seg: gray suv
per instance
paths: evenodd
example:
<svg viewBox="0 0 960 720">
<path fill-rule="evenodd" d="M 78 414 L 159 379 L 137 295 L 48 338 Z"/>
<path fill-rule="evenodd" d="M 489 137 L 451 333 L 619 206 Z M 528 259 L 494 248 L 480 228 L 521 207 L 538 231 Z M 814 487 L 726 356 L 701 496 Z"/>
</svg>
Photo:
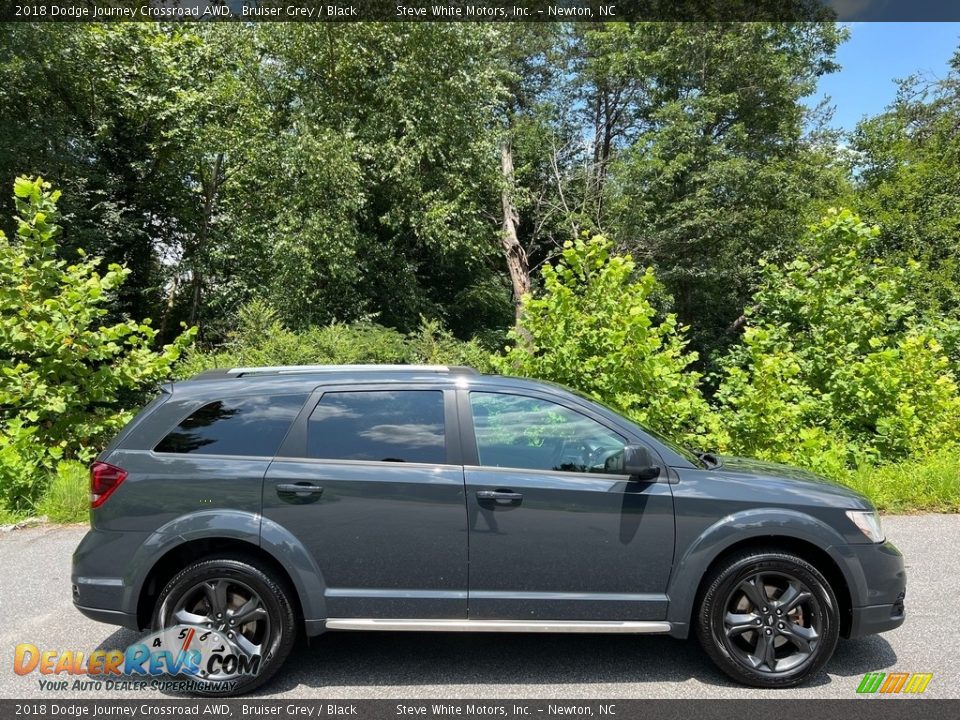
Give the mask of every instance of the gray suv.
<svg viewBox="0 0 960 720">
<path fill-rule="evenodd" d="M 140 630 L 187 626 L 224 640 L 234 654 L 248 661 L 199 668 L 198 693 L 216 695 L 245 693 L 267 681 L 282 665 L 298 635 L 314 636 L 330 630 L 659 633 L 683 639 L 693 632 L 720 669 L 740 682 L 761 687 L 792 687 L 822 669 L 841 637 L 852 638 L 897 628 L 904 620 L 905 571 L 902 556 L 884 537 L 873 505 L 858 493 L 793 467 L 690 451 L 583 397 L 553 384 L 477 373 L 469 368 L 430 366 L 289 366 L 215 370 L 169 386 L 114 439 L 91 467 L 91 528 L 74 553 L 72 581 L 75 606 L 89 618 Z"/>
</svg>

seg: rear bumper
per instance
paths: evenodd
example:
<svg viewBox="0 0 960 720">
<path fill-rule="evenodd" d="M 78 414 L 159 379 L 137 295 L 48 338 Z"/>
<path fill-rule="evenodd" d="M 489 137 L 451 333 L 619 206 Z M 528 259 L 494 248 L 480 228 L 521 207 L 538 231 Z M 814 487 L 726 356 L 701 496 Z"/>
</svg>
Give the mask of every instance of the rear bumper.
<svg viewBox="0 0 960 720">
<path fill-rule="evenodd" d="M 73 604 L 82 614 L 96 621 L 137 629 L 137 604 L 139 589 L 129 580 L 130 556 L 142 543 L 142 534 L 111 532 L 91 529 L 84 537 L 74 552 L 71 577 Z"/>
<path fill-rule="evenodd" d="M 139 630 L 136 616 L 131 614 L 119 611 L 99 608 L 86 607 L 75 603 L 75 608 L 86 617 L 96 621 L 113 625 L 119 625 L 134 630 Z"/>
</svg>

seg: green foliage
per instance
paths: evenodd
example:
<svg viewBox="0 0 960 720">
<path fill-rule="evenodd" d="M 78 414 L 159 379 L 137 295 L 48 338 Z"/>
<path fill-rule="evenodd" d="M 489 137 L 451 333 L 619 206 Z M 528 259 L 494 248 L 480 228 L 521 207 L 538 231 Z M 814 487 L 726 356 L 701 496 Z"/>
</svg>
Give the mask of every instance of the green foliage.
<svg viewBox="0 0 960 720">
<path fill-rule="evenodd" d="M 622 246 L 653 267 L 673 299 L 679 319 L 692 327 L 688 337 L 704 362 L 736 338 L 726 330 L 743 308 L 757 279 L 757 260 L 766 255 L 781 261 L 793 256 L 805 224 L 815 219 L 819 206 L 843 193 L 847 180 L 833 150 L 835 138 L 818 138 L 804 132 L 811 119 L 802 99 L 814 93 L 818 77 L 836 69 L 832 54 L 846 32 L 833 23 L 636 23 L 589 24 L 584 43 L 588 51 L 583 77 L 598 95 L 597 109 L 609 108 L 612 135 L 603 224 Z"/>
<path fill-rule="evenodd" d="M 951 70 L 946 77 L 934 82 L 917 76 L 901 81 L 896 101 L 883 113 L 860 123 L 852 135 L 857 183 L 857 204 L 865 218 L 884 227 L 883 235 L 876 239 L 872 251 L 896 264 L 912 257 L 921 262 L 920 272 L 909 291 L 923 312 L 935 316 L 946 314 L 960 315 L 960 245 L 957 241 L 957 229 L 960 224 L 960 141 L 956 129 L 960 120 L 960 55 L 958 51 L 951 62 Z"/>
<path fill-rule="evenodd" d="M 36 507 L 36 514 L 47 517 L 50 522 L 67 523 L 85 522 L 89 515 L 89 472 L 84 464 L 74 461 L 62 461 L 56 466 L 56 470 L 43 497 Z"/>
<path fill-rule="evenodd" d="M 17 181 L 18 218 L 0 220 L 11 240 L 0 239 L 0 495 L 20 513 L 36 504 L 61 457 L 88 458 L 138 403 L 140 391 L 171 371 L 182 377 L 212 366 L 359 362 L 464 364 L 557 380 L 603 400 L 642 422 L 700 445 L 804 464 L 834 477 L 893 483 L 899 472 L 879 463 L 902 458 L 906 469 L 957 438 L 957 379 L 960 374 L 960 191 L 960 54 L 947 78 L 933 83 L 908 78 L 889 111 L 860 124 L 845 154 L 804 103 L 821 75 L 835 70 L 834 54 L 846 31 L 835 23 L 453 24 L 242 25 L 238 24 L 10 24 L 0 28 L 0 148 L 0 177 L 42 173 L 67 191 L 55 220 L 57 195 L 37 181 Z M 484 346 L 502 346 L 514 313 L 500 240 L 505 186 L 517 208 L 517 235 L 532 268 L 545 267 L 506 353 L 492 360 Z M 831 215 L 806 237 L 803 228 L 827 206 L 852 201 L 882 235 L 847 214 Z M 203 327 L 204 350 L 188 348 L 181 320 Z M 500 162 L 500 146 L 510 148 L 516 171 L 508 186 Z M 563 242 L 602 230 L 612 240 Z M 732 330 L 747 303 L 747 326 L 741 338 Z M 128 318 L 156 317 L 158 330 Z"/>
<path fill-rule="evenodd" d="M 489 353 L 476 341 L 465 342 L 456 339 L 435 321 L 423 320 L 418 331 L 407 335 L 367 320 L 350 324 L 337 323 L 295 331 L 286 328 L 279 318 L 279 313 L 263 301 L 255 300 L 242 307 L 237 313 L 236 326 L 225 349 L 213 352 L 192 349 L 178 368 L 178 377 L 188 377 L 203 370 L 219 367 L 295 364 L 417 364 L 421 363 L 467 365 L 483 370 L 489 366 Z"/>
<path fill-rule="evenodd" d="M 784 266 L 766 265 L 742 341 L 727 357 L 717 399 L 732 448 L 738 452 L 801 464 L 836 476 L 845 466 L 915 457 L 960 439 L 960 394 L 948 359 L 933 330 L 921 323 L 906 293 L 916 274 L 916 263 L 897 266 L 865 259 L 866 249 L 880 233 L 846 210 L 830 212 L 819 224 L 812 226 L 808 237 L 809 257 L 801 257 Z"/>
<path fill-rule="evenodd" d="M 101 275 L 99 260 L 81 255 L 73 265 L 57 258 L 57 202 L 60 194 L 41 179 L 18 178 L 15 182 L 16 236 L 10 240 L 0 232 L 0 493 L 10 509 L 25 508 L 39 496 L 44 473 L 63 458 L 89 459 L 108 435 L 118 430 L 130 416 L 120 409 L 136 401 L 139 392 L 165 378 L 196 331 L 187 331 L 157 353 L 151 348 L 156 334 L 148 320 L 140 322 L 129 320 L 105 324 L 106 305 L 129 272 L 114 263 Z"/>
<path fill-rule="evenodd" d="M 557 266 L 543 267 L 543 293 L 525 298 L 520 329 L 511 333 L 512 344 L 495 361 L 498 371 L 559 382 L 605 402 L 637 421 L 665 433 L 694 440 L 707 434 L 711 421 L 710 411 L 697 386 L 700 376 L 688 368 L 697 356 L 685 350 L 684 330 L 671 313 L 659 318 L 651 299 L 659 289 L 651 269 L 638 271 L 632 257 L 614 254 L 610 241 L 600 235 L 588 241 L 580 240 L 566 243 Z"/>
<path fill-rule="evenodd" d="M 947 447 L 915 460 L 878 466 L 864 465 L 841 476 L 843 482 L 854 489 L 867 495 L 882 512 L 913 512 L 920 511 L 943 512 L 960 512 L 960 473 L 957 468 L 958 447 Z"/>
</svg>

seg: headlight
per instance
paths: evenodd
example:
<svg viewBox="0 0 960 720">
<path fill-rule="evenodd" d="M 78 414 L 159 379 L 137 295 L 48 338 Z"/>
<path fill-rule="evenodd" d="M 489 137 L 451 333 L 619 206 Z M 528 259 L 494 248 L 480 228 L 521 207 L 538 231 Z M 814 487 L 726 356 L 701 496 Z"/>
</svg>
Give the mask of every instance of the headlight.
<svg viewBox="0 0 960 720">
<path fill-rule="evenodd" d="M 880 543 L 884 541 L 885 537 L 883 533 L 879 516 L 876 511 L 846 511 L 846 514 L 857 527 L 871 542 Z"/>
</svg>

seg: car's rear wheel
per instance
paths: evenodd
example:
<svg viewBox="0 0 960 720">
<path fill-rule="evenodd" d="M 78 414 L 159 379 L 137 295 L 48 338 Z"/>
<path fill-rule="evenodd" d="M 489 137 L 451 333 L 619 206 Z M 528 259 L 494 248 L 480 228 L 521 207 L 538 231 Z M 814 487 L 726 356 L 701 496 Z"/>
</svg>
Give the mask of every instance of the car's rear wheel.
<svg viewBox="0 0 960 720">
<path fill-rule="evenodd" d="M 835 594 L 824 576 L 808 562 L 793 554 L 772 549 L 746 551 L 724 560 L 709 576 L 702 599 L 697 626 L 698 638 L 711 659 L 729 676 L 748 685 L 771 688 L 796 686 L 819 671 L 833 654 L 839 636 L 839 613 Z"/>
<path fill-rule="evenodd" d="M 168 582 L 157 602 L 154 623 L 156 630 L 182 625 L 194 629 L 195 647 L 204 647 L 200 672 L 190 679 L 196 681 L 195 692 L 202 695 L 219 696 L 237 695 L 249 692 L 266 682 L 282 665 L 294 644 L 297 630 L 295 614 L 285 586 L 268 570 L 245 558 L 224 557 L 203 559 L 187 567 Z M 215 653 L 220 656 L 211 663 L 210 659 Z M 201 639 L 209 644 L 200 645 Z"/>
</svg>

